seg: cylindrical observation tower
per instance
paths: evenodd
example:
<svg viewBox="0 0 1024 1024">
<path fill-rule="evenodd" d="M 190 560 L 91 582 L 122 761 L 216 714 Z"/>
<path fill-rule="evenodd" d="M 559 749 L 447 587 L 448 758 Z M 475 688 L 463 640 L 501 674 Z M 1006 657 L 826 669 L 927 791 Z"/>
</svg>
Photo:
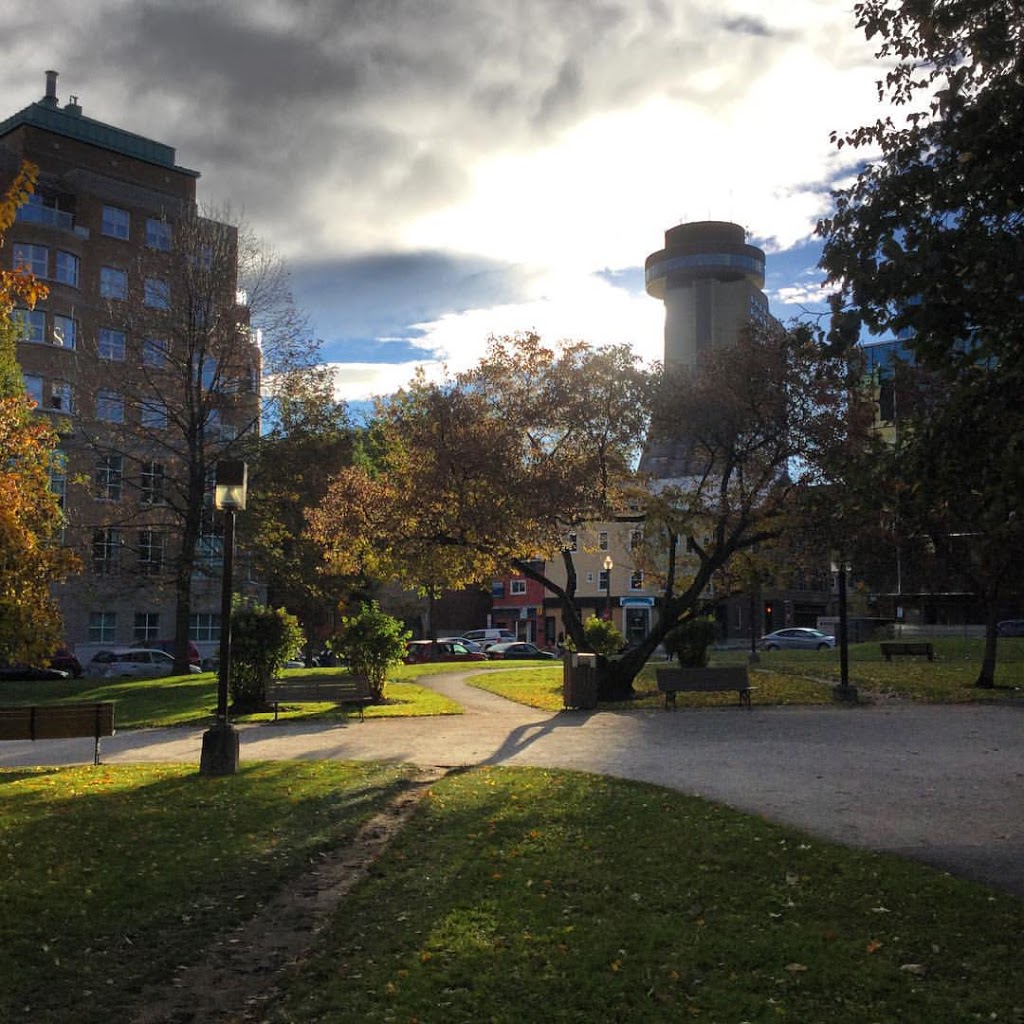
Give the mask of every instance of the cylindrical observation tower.
<svg viewBox="0 0 1024 1024">
<path fill-rule="evenodd" d="M 753 320 L 768 318 L 768 301 L 762 290 L 765 278 L 765 253 L 759 248 L 746 244 L 744 229 L 739 225 L 718 220 L 682 224 L 666 231 L 664 249 L 650 255 L 645 262 L 645 280 L 647 292 L 665 303 L 665 366 L 694 365 L 704 349 L 733 344 L 742 330 Z"/>
</svg>

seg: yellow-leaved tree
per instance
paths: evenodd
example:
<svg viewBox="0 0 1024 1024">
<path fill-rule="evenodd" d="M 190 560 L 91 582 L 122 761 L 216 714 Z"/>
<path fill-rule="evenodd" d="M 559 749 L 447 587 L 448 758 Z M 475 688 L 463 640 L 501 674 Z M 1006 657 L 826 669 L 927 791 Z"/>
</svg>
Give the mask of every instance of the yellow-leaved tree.
<svg viewBox="0 0 1024 1024">
<path fill-rule="evenodd" d="M 60 612 L 51 594 L 51 585 L 61 581 L 75 568 L 75 558 L 60 544 L 62 513 L 57 496 L 50 487 L 52 469 L 59 457 L 57 434 L 43 418 L 35 415 L 17 361 L 17 331 L 11 315 L 16 301 L 31 306 L 46 295 L 47 287 L 22 268 L 0 271 L 0 662 L 40 662 L 60 643 L 63 630 Z M 0 248 L 18 209 L 34 188 L 35 168 L 26 163 L 0 200 Z"/>
</svg>

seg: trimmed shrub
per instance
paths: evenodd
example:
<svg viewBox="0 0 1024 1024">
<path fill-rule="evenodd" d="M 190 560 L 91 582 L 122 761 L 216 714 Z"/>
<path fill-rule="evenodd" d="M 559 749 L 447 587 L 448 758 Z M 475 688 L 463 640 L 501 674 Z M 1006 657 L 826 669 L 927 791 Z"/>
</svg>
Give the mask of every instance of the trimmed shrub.
<svg viewBox="0 0 1024 1024">
<path fill-rule="evenodd" d="M 306 640 L 297 619 L 282 608 L 273 609 L 258 605 L 249 605 L 235 608 L 232 614 L 232 659 L 229 683 L 233 706 L 240 711 L 262 710 L 266 703 L 267 688 L 287 660 L 297 655 Z"/>
<path fill-rule="evenodd" d="M 666 635 L 663 642 L 668 658 L 677 657 L 680 665 L 684 667 L 705 667 L 708 663 L 710 646 L 714 642 L 717 630 L 714 621 L 707 619 L 693 619 L 675 626 Z"/>
<path fill-rule="evenodd" d="M 624 638 L 613 622 L 593 615 L 584 622 L 584 637 L 589 647 L 596 653 L 608 657 L 621 650 L 624 644 Z"/>
<path fill-rule="evenodd" d="M 401 663 L 405 655 L 407 642 L 412 635 L 399 620 L 381 611 L 376 602 L 362 605 L 357 615 L 343 618 L 338 632 L 329 642 L 330 650 L 348 663 L 352 671 L 366 676 L 374 701 L 383 702 L 387 671 L 391 666 Z"/>
</svg>

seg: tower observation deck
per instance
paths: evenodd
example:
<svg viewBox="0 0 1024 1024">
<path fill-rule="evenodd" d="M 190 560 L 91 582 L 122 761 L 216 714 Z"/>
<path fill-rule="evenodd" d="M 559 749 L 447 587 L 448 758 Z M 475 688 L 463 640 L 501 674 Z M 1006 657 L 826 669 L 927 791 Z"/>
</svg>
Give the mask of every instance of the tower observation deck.
<svg viewBox="0 0 1024 1024">
<path fill-rule="evenodd" d="M 684 223 L 665 232 L 665 248 L 650 255 L 645 262 L 646 292 L 665 303 L 664 365 L 694 365 L 704 349 L 732 344 L 748 324 L 768 317 L 768 301 L 762 290 L 765 278 L 765 253 L 757 247 L 746 244 L 744 229 L 738 224 L 718 221 Z"/>
</svg>

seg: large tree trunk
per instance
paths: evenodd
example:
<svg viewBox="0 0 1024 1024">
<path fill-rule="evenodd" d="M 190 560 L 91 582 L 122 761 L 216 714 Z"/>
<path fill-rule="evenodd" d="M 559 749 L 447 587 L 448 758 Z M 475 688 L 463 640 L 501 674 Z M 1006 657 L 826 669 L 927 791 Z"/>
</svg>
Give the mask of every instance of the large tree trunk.
<svg viewBox="0 0 1024 1024">
<path fill-rule="evenodd" d="M 632 682 L 641 671 L 662 638 L 661 632 L 656 626 L 654 631 L 646 637 L 642 644 L 627 650 L 621 655 L 611 659 L 602 657 L 598 659 L 598 700 L 612 702 L 631 700 L 636 695 Z"/>
<path fill-rule="evenodd" d="M 997 660 L 997 608 L 994 600 L 986 600 L 985 642 L 982 662 L 975 686 L 983 688 L 993 688 L 995 684 L 995 672 Z"/>
</svg>

